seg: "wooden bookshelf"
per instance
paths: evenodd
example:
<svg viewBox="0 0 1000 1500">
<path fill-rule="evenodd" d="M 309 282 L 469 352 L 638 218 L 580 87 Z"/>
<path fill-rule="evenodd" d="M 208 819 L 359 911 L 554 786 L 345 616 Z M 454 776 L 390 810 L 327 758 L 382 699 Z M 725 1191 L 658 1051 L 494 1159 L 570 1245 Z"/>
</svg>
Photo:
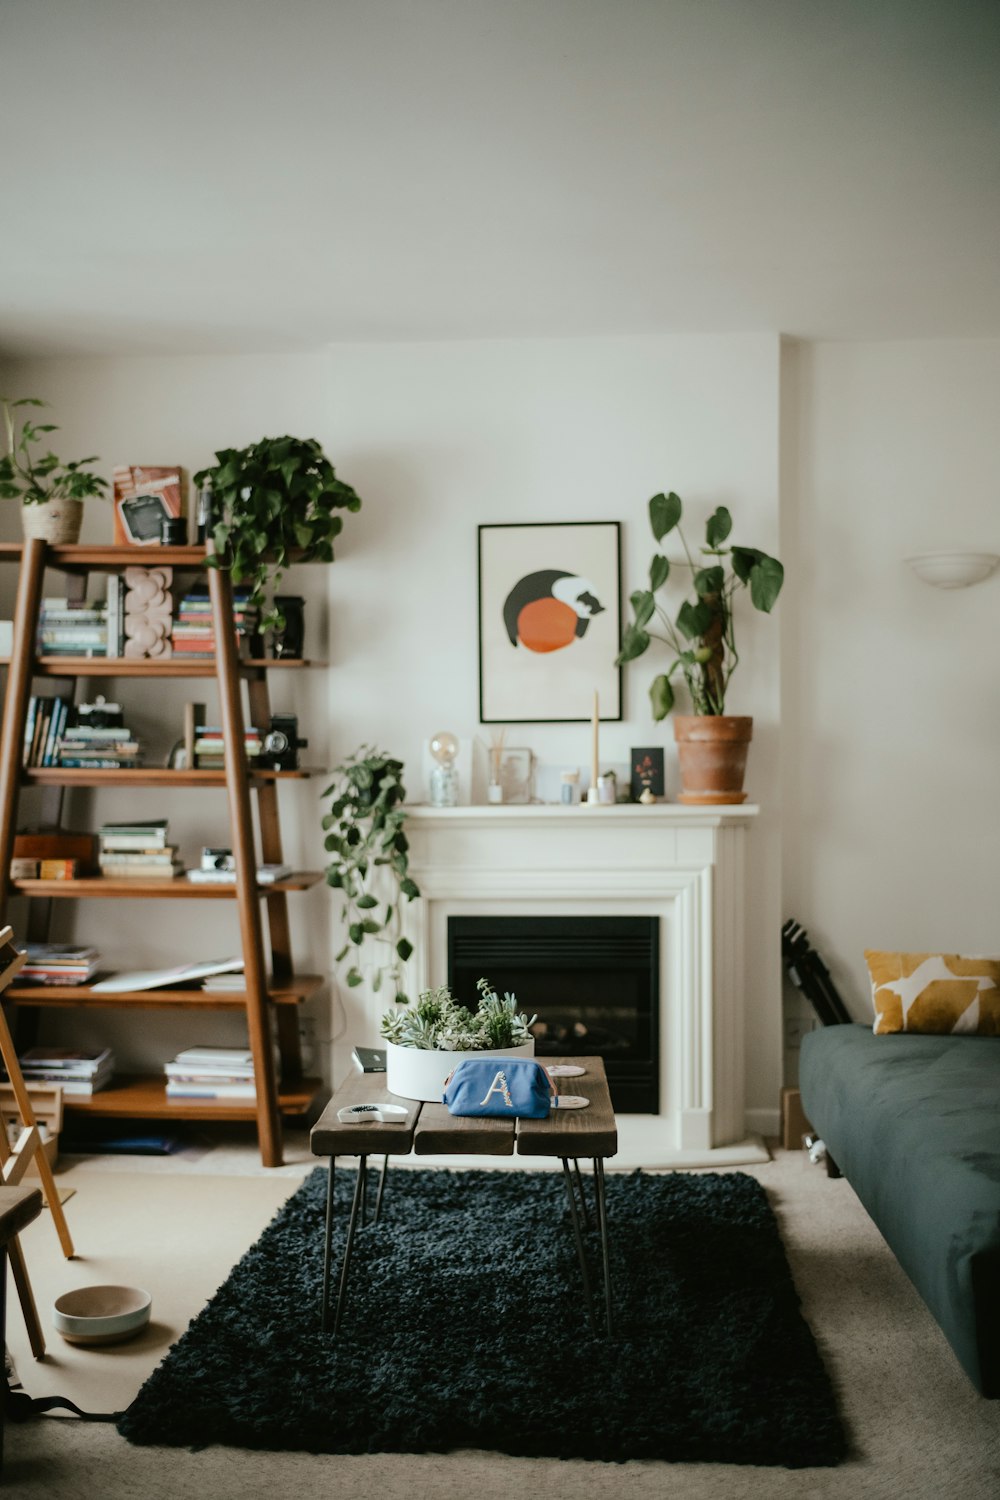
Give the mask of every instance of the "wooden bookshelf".
<svg viewBox="0 0 1000 1500">
<path fill-rule="evenodd" d="M 245 973 L 241 991 L 190 989 L 95 993 L 92 986 L 12 986 L 7 995 L 20 1011 L 66 1008 L 96 1008 L 244 1012 L 254 1065 L 255 1100 L 166 1100 L 164 1078 L 119 1078 L 91 1099 L 67 1097 L 66 1110 L 108 1117 L 255 1121 L 263 1164 L 281 1165 L 281 1115 L 305 1113 L 323 1087 L 318 1080 L 303 1078 L 297 1007 L 322 987 L 322 976 L 295 974 L 287 899 L 322 882 L 319 872 L 299 872 L 273 884 L 257 885 L 257 863 L 283 863 L 277 787 L 326 774 L 320 767 L 280 771 L 253 768 L 244 753 L 246 723 L 265 730 L 271 719 L 268 679 L 276 672 L 299 671 L 318 664 L 309 659 L 241 658 L 232 625 L 233 597 L 229 573 L 208 565 L 206 547 L 50 546 L 35 540 L 0 545 L 0 560 L 19 564 L 12 651 L 6 663 L 6 690 L 0 732 L 0 922 L 13 896 L 29 901 L 28 936 L 43 941 L 53 900 L 107 899 L 228 900 L 237 908 Z M 182 879 L 119 880 L 97 877 L 65 881 L 11 881 L 10 864 L 21 790 L 37 788 L 47 800 L 47 821 L 64 824 L 63 801 L 75 788 L 131 787 L 138 800 L 147 788 L 225 790 L 237 881 L 231 885 L 199 885 Z M 22 767 L 27 709 L 34 679 L 215 679 L 226 759 L 224 769 Z M 35 658 L 35 642 L 46 569 L 83 577 L 92 572 L 120 571 L 129 566 L 164 566 L 205 576 L 216 645 L 215 657 L 140 660 L 129 658 Z"/>
</svg>

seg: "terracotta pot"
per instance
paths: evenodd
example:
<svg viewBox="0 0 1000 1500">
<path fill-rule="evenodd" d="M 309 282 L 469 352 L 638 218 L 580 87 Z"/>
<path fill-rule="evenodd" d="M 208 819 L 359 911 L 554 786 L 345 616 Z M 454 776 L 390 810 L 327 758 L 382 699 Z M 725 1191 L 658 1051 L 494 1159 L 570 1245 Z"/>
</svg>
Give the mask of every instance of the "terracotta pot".
<svg viewBox="0 0 1000 1500">
<path fill-rule="evenodd" d="M 748 750 L 752 735 L 753 717 L 729 716 L 692 716 L 674 715 L 674 733 L 678 748 L 682 788 L 678 798 L 681 803 L 700 805 L 722 805 L 742 803 L 747 799 L 743 787 Z"/>
<path fill-rule="evenodd" d="M 78 499 L 58 498 L 39 504 L 22 504 L 21 511 L 23 536 L 27 539 L 39 539 L 54 545 L 72 544 L 79 540 L 83 516 L 83 501 Z"/>
</svg>

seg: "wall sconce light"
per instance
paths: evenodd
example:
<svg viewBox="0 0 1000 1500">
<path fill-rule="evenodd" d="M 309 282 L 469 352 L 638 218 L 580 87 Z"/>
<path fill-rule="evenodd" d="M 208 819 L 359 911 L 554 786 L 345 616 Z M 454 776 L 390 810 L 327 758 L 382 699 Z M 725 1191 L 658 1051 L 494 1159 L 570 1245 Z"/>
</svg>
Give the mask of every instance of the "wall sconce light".
<svg viewBox="0 0 1000 1500">
<path fill-rule="evenodd" d="M 941 588 L 956 588 L 965 587 L 985 580 L 996 568 L 1000 560 L 1000 555 L 982 551 L 960 550 L 947 551 L 942 550 L 907 556 L 904 560 L 923 581 Z"/>
</svg>

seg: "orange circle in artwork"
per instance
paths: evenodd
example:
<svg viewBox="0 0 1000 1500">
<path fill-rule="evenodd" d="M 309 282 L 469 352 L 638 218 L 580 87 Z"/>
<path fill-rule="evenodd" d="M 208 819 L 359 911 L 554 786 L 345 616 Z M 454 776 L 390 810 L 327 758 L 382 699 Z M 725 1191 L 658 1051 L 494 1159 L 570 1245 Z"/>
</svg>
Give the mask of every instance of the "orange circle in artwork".
<svg viewBox="0 0 1000 1500">
<path fill-rule="evenodd" d="M 548 595 L 525 606 L 518 615 L 518 638 L 527 649 L 541 653 L 554 651 L 565 647 L 575 639 L 578 617 L 572 607 Z"/>
</svg>

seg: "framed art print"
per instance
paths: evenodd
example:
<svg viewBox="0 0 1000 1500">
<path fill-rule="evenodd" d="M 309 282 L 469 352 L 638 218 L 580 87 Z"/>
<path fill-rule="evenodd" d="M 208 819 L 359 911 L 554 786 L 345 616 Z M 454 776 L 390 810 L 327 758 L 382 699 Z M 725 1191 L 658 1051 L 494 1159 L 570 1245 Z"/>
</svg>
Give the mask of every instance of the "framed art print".
<svg viewBox="0 0 1000 1500">
<path fill-rule="evenodd" d="M 621 670 L 614 665 L 620 646 L 620 522 L 582 522 L 479 525 L 479 639 L 480 723 L 582 722 L 590 720 L 596 691 L 601 720 L 621 720 Z"/>
</svg>

